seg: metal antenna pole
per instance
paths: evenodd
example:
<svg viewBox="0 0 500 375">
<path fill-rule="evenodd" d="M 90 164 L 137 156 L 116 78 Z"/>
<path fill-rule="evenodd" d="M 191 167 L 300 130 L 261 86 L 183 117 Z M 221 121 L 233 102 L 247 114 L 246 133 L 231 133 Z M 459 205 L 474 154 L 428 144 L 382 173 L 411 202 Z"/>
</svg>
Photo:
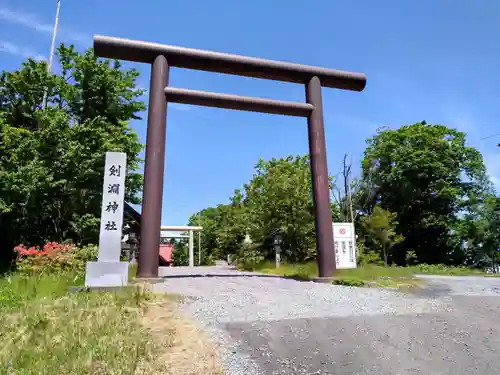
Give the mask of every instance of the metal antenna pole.
<svg viewBox="0 0 500 375">
<path fill-rule="evenodd" d="M 55 45 L 58 27 L 60 10 L 61 0 L 57 0 L 57 5 L 55 21 L 52 41 L 48 64 L 47 69 L 47 71 L 50 75 L 52 67 Z M 46 87 L 44 92 L 42 108 L 44 112 L 45 111 L 47 103 L 48 89 L 48 87 Z"/>
</svg>

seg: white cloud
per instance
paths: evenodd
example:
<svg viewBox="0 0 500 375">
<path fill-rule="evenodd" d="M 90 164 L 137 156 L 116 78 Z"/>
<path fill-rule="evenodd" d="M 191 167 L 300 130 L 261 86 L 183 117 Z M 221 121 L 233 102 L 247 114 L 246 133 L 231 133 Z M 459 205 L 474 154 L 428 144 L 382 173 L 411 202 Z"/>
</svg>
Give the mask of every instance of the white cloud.
<svg viewBox="0 0 500 375">
<path fill-rule="evenodd" d="M 28 48 L 20 46 L 4 40 L 0 40 L 0 52 L 2 52 L 17 56 L 22 56 L 20 57 L 27 58 L 31 57 L 37 60 L 46 60 L 46 57 Z"/>
<path fill-rule="evenodd" d="M 36 15 L 14 10 L 4 7 L 0 7 L 0 19 L 15 24 L 34 30 L 39 33 L 44 34 L 48 36 L 52 36 L 54 24 L 46 23 L 38 19 Z M 86 45 L 90 44 L 90 39 L 85 34 L 67 30 L 60 28 L 63 37 L 75 42 Z"/>
</svg>

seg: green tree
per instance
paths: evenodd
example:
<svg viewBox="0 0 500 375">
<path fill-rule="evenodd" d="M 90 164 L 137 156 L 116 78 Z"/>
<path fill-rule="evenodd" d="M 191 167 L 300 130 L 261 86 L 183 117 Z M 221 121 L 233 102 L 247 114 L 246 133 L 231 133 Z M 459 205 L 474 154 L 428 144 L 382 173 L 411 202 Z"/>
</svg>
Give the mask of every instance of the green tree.
<svg viewBox="0 0 500 375">
<path fill-rule="evenodd" d="M 484 241 L 483 250 L 485 266 L 492 268 L 498 273 L 500 270 L 500 198 L 495 196 L 490 196 L 486 201 L 485 206 L 486 210 L 484 212 Z"/>
<path fill-rule="evenodd" d="M 245 197 L 244 203 L 248 210 L 247 232 L 256 243 L 262 244 L 262 248 L 268 250 L 266 257 L 271 257 L 273 253 L 272 243 L 273 235 L 279 232 L 283 235 L 282 255 L 290 261 L 299 261 L 314 257 L 316 253 L 315 248 L 315 235 L 312 195 L 312 187 L 308 155 L 284 158 L 267 161 L 261 160 L 257 163 L 253 179 L 244 186 Z"/>
<path fill-rule="evenodd" d="M 454 230 L 454 240 L 456 244 L 462 248 L 462 262 L 471 266 L 480 268 L 487 267 L 497 269 L 500 263 L 500 199 L 492 194 L 487 196 L 483 203 L 477 208 L 475 213 L 465 215 L 457 220 Z"/>
<path fill-rule="evenodd" d="M 246 208 L 241 201 L 241 192 L 237 191 L 229 204 L 222 204 L 212 208 L 204 209 L 196 214 L 191 216 L 189 220 L 189 225 L 200 226 L 203 228 L 200 235 L 201 240 L 202 262 L 209 264 L 212 260 L 219 259 L 227 259 L 227 255 L 236 253 L 240 246 L 245 234 L 245 216 Z M 195 244 L 197 247 L 197 235 L 195 238 Z"/>
<path fill-rule="evenodd" d="M 395 129 L 380 129 L 375 136 L 367 140 L 368 145 L 365 151 L 362 166 L 364 179 L 369 180 L 375 194 L 372 204 L 380 204 L 381 208 L 398 214 L 398 224 L 397 231 L 406 239 L 394 249 L 394 261 L 398 264 L 405 264 L 406 251 L 414 251 L 420 263 L 451 263 L 450 255 L 454 250 L 450 241 L 453 226 L 459 214 L 470 212 L 476 203 L 482 201 L 490 188 L 481 154 L 475 148 L 466 146 L 465 133 L 439 125 L 429 125 L 423 122 Z"/>
<path fill-rule="evenodd" d="M 314 217 L 312 198 L 312 187 L 309 160 L 307 156 L 294 156 L 266 161 L 261 159 L 256 163 L 254 176 L 242 189 L 235 191 L 228 204 L 202 210 L 191 217 L 188 224 L 202 226 L 202 251 L 216 257 L 225 259 L 228 254 L 254 259 L 274 258 L 273 237 L 277 232 L 283 235 L 282 255 L 289 261 L 300 262 L 312 259 L 316 256 Z M 332 216 L 337 220 L 341 214 L 338 205 L 332 203 Z M 250 236 L 252 244 L 242 245 L 246 235 Z M 333 178 L 330 178 L 330 188 L 333 189 Z"/>
<path fill-rule="evenodd" d="M 304 261 L 315 258 L 316 254 L 315 238 L 314 215 L 312 196 L 312 186 L 310 169 L 309 156 L 289 156 L 284 158 L 265 161 L 261 159 L 256 165 L 254 175 L 251 181 L 244 185 L 243 198 L 243 203 L 247 210 L 245 219 L 246 231 L 251 237 L 255 244 L 261 247 L 264 257 L 273 257 L 274 252 L 272 242 L 274 234 L 281 233 L 283 237 L 282 256 L 289 261 L 296 262 Z M 338 205 L 332 204 L 332 215 L 336 220 L 340 213 Z M 333 178 L 330 176 L 330 190 L 333 190 Z"/>
<path fill-rule="evenodd" d="M 379 206 L 375 206 L 371 215 L 362 217 L 361 221 L 363 225 L 366 235 L 368 236 L 369 244 L 379 250 L 379 255 L 383 258 L 385 267 L 387 266 L 391 257 L 391 251 L 394 246 L 395 245 L 403 241 L 403 237 L 396 232 L 397 223 L 397 214 L 384 210 Z"/>
<path fill-rule="evenodd" d="M 62 45 L 58 50 L 61 75 L 48 74 L 46 62 L 26 61 L 19 70 L 12 72 L 2 72 L 0 76 L 0 226 L 2 234 L 0 254 L 0 262 L 10 259 L 12 246 L 19 243 L 36 244 L 49 240 L 61 241 L 68 240 L 78 243 L 97 242 L 98 234 L 105 151 L 119 151 L 127 153 L 126 200 L 131 203 L 140 203 L 137 193 L 142 189 L 142 176 L 137 172 L 141 162 L 139 155 L 142 147 L 137 136 L 126 122 L 136 117 L 145 107 L 139 98 L 143 92 L 135 88 L 136 71 L 122 69 L 119 63 L 106 60 L 98 61 L 91 49 L 80 55 L 73 48 Z M 48 87 L 48 106 L 45 112 L 41 111 L 44 87 Z"/>
<path fill-rule="evenodd" d="M 218 252 L 216 232 L 220 226 L 219 219 L 219 212 L 218 207 L 214 208 L 210 207 L 202 210 L 189 218 L 188 226 L 200 226 L 203 228 L 200 234 L 201 246 L 201 250 L 204 257 L 213 256 L 218 257 Z M 195 236 L 195 248 L 198 249 L 198 236 Z"/>
<path fill-rule="evenodd" d="M 171 242 L 174 246 L 174 251 L 173 249 L 172 257 L 173 265 L 176 266 L 188 266 L 189 264 L 189 253 L 188 242 L 184 239 L 175 239 L 177 240 L 172 240 Z"/>
</svg>

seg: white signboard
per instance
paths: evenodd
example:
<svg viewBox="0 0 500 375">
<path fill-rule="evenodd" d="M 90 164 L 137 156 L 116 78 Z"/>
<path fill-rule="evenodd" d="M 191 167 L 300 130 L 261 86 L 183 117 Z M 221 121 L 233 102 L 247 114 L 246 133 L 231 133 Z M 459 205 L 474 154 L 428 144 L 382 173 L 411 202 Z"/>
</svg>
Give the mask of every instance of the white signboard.
<svg viewBox="0 0 500 375">
<path fill-rule="evenodd" d="M 101 221 L 98 258 L 98 262 L 116 262 L 120 261 L 123 218 L 126 168 L 126 154 L 117 152 L 107 152 L 105 162 L 105 170 L 103 190 L 103 196 L 101 216 Z"/>
<path fill-rule="evenodd" d="M 353 223 L 333 223 L 333 231 L 336 265 L 336 269 L 343 269 L 356 268 L 356 237 Z"/>
</svg>

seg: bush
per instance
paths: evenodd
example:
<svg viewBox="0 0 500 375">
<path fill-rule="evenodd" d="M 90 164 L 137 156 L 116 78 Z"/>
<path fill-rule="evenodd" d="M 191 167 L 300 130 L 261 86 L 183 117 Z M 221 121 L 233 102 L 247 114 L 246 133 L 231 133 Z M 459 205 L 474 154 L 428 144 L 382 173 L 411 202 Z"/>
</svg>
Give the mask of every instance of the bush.
<svg viewBox="0 0 500 375">
<path fill-rule="evenodd" d="M 176 266 L 187 266 L 189 263 L 189 255 L 188 246 L 186 243 L 182 242 L 178 242 L 174 244 L 174 249 L 172 253 L 172 257 L 173 265 Z"/>
<path fill-rule="evenodd" d="M 369 264 L 382 265 L 384 264 L 383 260 L 378 253 L 374 251 L 367 248 L 363 242 L 359 242 L 356 244 L 357 258 L 357 265 L 362 266 Z"/>
<path fill-rule="evenodd" d="M 308 281 L 312 280 L 313 276 L 310 275 L 307 271 L 303 270 L 299 270 L 298 272 L 292 274 L 288 274 L 284 275 L 285 277 L 294 279 L 300 281 Z"/>
<path fill-rule="evenodd" d="M 237 251 L 235 255 L 235 262 L 238 268 L 242 269 L 246 271 L 252 271 L 258 268 L 260 264 L 264 263 L 264 258 L 256 245 L 252 243 L 243 243 Z"/>
<path fill-rule="evenodd" d="M 83 272 L 87 262 L 97 258 L 97 246 L 91 245 L 80 248 L 70 244 L 62 244 L 55 242 L 47 242 L 42 248 L 35 246 L 28 248 L 23 245 L 19 245 L 14 248 L 14 251 L 17 255 L 16 264 L 16 268 L 19 272 L 28 274 L 51 273 L 57 273 L 63 271 Z"/>
<path fill-rule="evenodd" d="M 189 247 L 187 241 L 179 241 L 174 244 L 174 249 L 172 255 L 173 266 L 189 266 Z M 214 257 L 207 249 L 201 248 L 201 265 L 214 265 L 215 261 Z M 199 264 L 199 249 L 195 246 L 193 250 L 194 260 L 194 264 L 197 265 Z"/>
<path fill-rule="evenodd" d="M 77 248 L 73 251 L 74 261 L 79 269 L 82 268 L 84 269 L 86 267 L 86 263 L 90 261 L 96 261 L 98 257 L 98 245 L 87 245 L 80 248 Z"/>
<path fill-rule="evenodd" d="M 361 287 L 365 286 L 365 282 L 361 280 L 357 279 L 345 278 L 341 278 L 333 281 L 333 284 L 338 285 L 356 287 Z"/>
<path fill-rule="evenodd" d="M 406 252 L 406 264 L 407 266 L 411 266 L 416 264 L 418 263 L 418 259 L 415 251 L 411 250 Z"/>
</svg>

